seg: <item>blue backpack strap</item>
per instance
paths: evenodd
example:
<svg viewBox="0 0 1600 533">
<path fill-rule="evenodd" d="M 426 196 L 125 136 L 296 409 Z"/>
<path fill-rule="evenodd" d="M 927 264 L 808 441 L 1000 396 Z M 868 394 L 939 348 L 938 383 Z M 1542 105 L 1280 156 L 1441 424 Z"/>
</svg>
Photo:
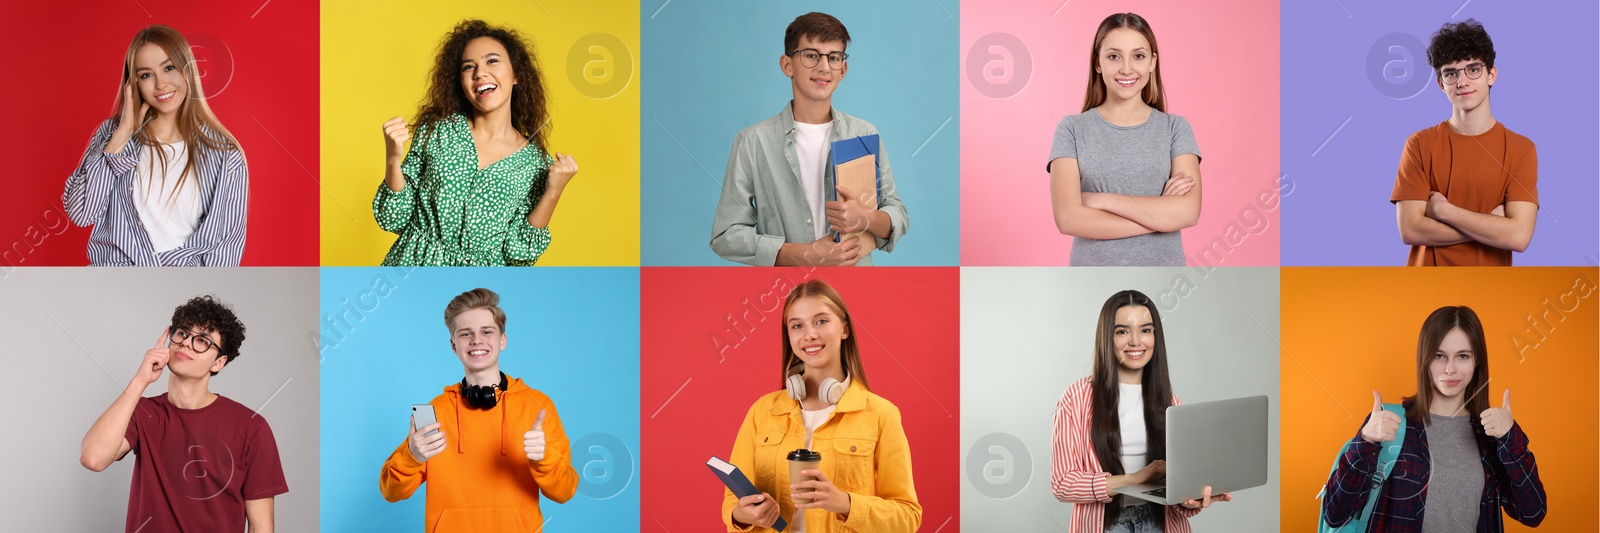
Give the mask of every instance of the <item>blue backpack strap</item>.
<svg viewBox="0 0 1600 533">
<path fill-rule="evenodd" d="M 1406 428 L 1404 407 L 1399 404 L 1383 404 L 1383 409 L 1398 416 L 1402 421 L 1396 431 L 1395 439 L 1382 445 L 1378 454 L 1377 463 L 1371 478 L 1371 486 L 1366 503 L 1360 513 L 1350 521 L 1338 528 L 1331 527 L 1320 513 L 1318 531 L 1322 533 L 1337 532 L 1366 532 L 1371 514 L 1380 496 L 1382 487 L 1390 475 L 1399 457 L 1405 438 Z M 1335 472 L 1350 444 L 1348 440 L 1341 448 L 1339 454 L 1330 470 L 1329 478 Z M 1318 493 L 1318 499 L 1322 498 L 1324 494 Z"/>
<path fill-rule="evenodd" d="M 1401 420 L 1394 440 L 1383 444 L 1380 449 L 1377 460 L 1377 467 L 1374 472 L 1367 502 L 1360 516 L 1360 520 L 1364 525 L 1370 516 L 1380 495 L 1382 487 L 1390 475 L 1399 457 L 1405 439 L 1406 427 L 1406 418 L 1404 406 L 1397 404 L 1383 404 L 1384 410 L 1398 416 Z"/>
</svg>

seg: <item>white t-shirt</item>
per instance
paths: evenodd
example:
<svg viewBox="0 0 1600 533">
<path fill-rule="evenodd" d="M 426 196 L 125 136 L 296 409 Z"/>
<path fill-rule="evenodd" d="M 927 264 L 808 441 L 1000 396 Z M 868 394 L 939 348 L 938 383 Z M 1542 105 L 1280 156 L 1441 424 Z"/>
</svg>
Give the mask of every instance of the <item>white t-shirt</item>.
<svg viewBox="0 0 1600 533">
<path fill-rule="evenodd" d="M 187 155 L 185 142 L 180 141 L 158 147 L 142 146 L 134 178 L 134 201 L 140 225 L 149 236 L 153 249 L 157 254 L 182 246 L 198 227 L 202 210 L 198 178 L 192 174 L 185 180 L 179 180 L 186 164 Z M 165 157 L 165 168 L 159 163 L 156 150 L 163 150 Z"/>
<path fill-rule="evenodd" d="M 1142 396 L 1142 385 L 1119 383 L 1118 413 L 1120 426 L 1121 446 L 1121 461 L 1125 474 L 1133 474 L 1148 465 L 1147 457 L 1148 447 Z"/>
<path fill-rule="evenodd" d="M 828 405 L 827 407 L 814 411 L 802 409 L 801 413 L 805 429 L 805 449 L 811 449 L 813 444 L 812 437 L 813 432 L 827 421 L 835 410 L 836 405 Z M 790 530 L 790 533 L 806 533 L 803 521 L 799 519 L 805 511 L 797 509 L 789 521 L 789 523 L 798 525 Z M 847 377 L 843 384 L 848 389 L 851 379 Z"/>
<path fill-rule="evenodd" d="M 824 190 L 824 179 L 832 122 L 821 124 L 811 124 L 795 122 L 795 146 L 801 181 L 806 193 L 812 216 L 811 220 L 815 230 L 815 238 L 819 239 L 827 234 L 828 226 L 826 218 L 825 203 L 829 192 Z"/>
</svg>

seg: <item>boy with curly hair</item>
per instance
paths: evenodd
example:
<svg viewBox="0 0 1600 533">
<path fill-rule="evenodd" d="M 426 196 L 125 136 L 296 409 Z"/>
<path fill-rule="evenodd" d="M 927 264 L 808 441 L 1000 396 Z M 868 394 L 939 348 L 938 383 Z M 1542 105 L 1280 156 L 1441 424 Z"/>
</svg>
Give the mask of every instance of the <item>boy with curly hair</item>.
<svg viewBox="0 0 1600 533">
<path fill-rule="evenodd" d="M 1534 143 L 1497 122 L 1490 112 L 1490 96 L 1498 75 L 1493 44 L 1483 26 L 1472 18 L 1463 22 L 1446 24 L 1432 36 L 1426 53 L 1440 88 L 1452 106 L 1450 119 L 1412 134 L 1405 143 L 1391 200 L 1396 206 L 1401 240 L 1411 246 L 1408 266 L 1511 266 L 1513 252 L 1525 252 L 1533 235 L 1538 208 L 1537 183 L 1537 157 Z"/>
<path fill-rule="evenodd" d="M 125 390 L 94 423 L 82 441 L 80 463 L 91 471 L 101 472 L 131 451 L 136 455 L 125 530 L 132 532 L 222 531 L 243 532 L 248 521 L 250 532 L 273 531 L 273 498 L 288 491 L 273 433 L 265 418 L 244 405 L 209 390 L 209 380 L 239 356 L 246 329 L 231 309 L 210 296 L 193 298 L 175 309 L 170 324 L 145 355 Z M 142 398 L 143 391 L 162 376 L 168 370 L 166 394 Z"/>
</svg>

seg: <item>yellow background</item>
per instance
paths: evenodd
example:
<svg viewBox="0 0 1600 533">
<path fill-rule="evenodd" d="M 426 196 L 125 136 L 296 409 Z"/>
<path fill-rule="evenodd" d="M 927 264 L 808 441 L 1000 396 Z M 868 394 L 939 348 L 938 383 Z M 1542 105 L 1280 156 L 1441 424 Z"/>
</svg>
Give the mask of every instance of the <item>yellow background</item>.
<svg viewBox="0 0 1600 533">
<path fill-rule="evenodd" d="M 373 2 L 325 1 L 321 7 L 321 264 L 355 266 L 379 264 L 396 236 L 377 227 L 370 205 L 384 174 L 384 148 L 381 125 L 395 115 L 414 120 L 436 50 L 444 35 L 463 19 L 476 18 L 517 29 L 534 49 L 546 86 L 552 115 L 550 150 L 573 155 L 581 169 L 564 193 L 551 222 L 552 243 L 538 265 L 628 266 L 639 265 L 639 4 L 614 1 L 517 0 L 451 3 L 411 1 Z M 609 50 L 610 57 L 592 56 L 584 62 L 615 69 L 601 74 L 614 77 L 622 70 L 604 61 L 629 62 L 630 79 L 621 91 L 603 100 L 581 93 L 568 73 L 568 54 L 584 36 L 594 33 L 610 34 L 623 43 L 627 50 Z M 577 82 L 606 83 L 605 77 Z"/>
<path fill-rule="evenodd" d="M 1600 407 L 1597 325 L 1600 321 L 1599 271 L 1593 268 L 1493 267 L 1389 268 L 1283 268 L 1281 272 L 1281 525 L 1283 531 L 1310 531 L 1316 527 L 1321 503 L 1315 499 L 1342 444 L 1356 435 L 1373 404 L 1372 391 L 1377 389 L 1387 404 L 1417 393 L 1415 351 L 1422 324 L 1431 312 L 1444 305 L 1467 305 L 1477 313 L 1484 327 L 1491 381 L 1484 392 L 1493 408 L 1501 406 L 1504 390 L 1511 389 L 1512 416 L 1528 436 L 1548 499 L 1547 515 L 1537 531 L 1595 531 L 1595 497 Z M 1530 530 L 1506 516 L 1506 532 Z M 1565 312 L 1565 319 L 1546 308 L 1547 303 Z"/>
</svg>

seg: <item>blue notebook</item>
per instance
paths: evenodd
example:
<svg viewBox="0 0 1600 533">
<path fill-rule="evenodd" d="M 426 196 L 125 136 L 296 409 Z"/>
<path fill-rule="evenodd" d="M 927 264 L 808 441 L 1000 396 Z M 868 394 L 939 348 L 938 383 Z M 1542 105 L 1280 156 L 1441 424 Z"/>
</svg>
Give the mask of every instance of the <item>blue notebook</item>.
<svg viewBox="0 0 1600 533">
<path fill-rule="evenodd" d="M 742 498 L 761 493 L 738 467 L 713 455 L 706 464 L 728 489 L 738 498 Z M 787 526 L 786 520 L 780 516 L 773 525 L 772 530 L 783 531 Z"/>
<path fill-rule="evenodd" d="M 830 163 L 833 167 L 870 155 L 880 160 L 878 153 L 881 147 L 879 134 L 860 136 L 831 143 Z M 830 183 L 828 189 L 829 201 L 836 201 L 835 183 Z M 881 190 L 881 165 L 878 165 L 879 169 L 876 178 L 875 189 Z"/>
<path fill-rule="evenodd" d="M 830 173 L 833 179 L 827 185 L 828 201 L 838 201 L 837 188 L 841 180 L 840 166 L 871 155 L 874 165 L 870 176 L 872 195 L 870 201 L 876 207 L 878 199 L 877 193 L 881 190 L 881 157 L 878 153 L 881 147 L 879 135 L 874 134 L 851 138 L 831 143 L 830 163 L 834 171 Z M 864 168 L 843 178 L 846 188 L 858 191 L 870 187 L 864 181 L 869 179 Z M 834 242 L 840 242 L 840 236 L 835 233 Z M 868 238 L 867 242 L 875 242 Z"/>
</svg>

